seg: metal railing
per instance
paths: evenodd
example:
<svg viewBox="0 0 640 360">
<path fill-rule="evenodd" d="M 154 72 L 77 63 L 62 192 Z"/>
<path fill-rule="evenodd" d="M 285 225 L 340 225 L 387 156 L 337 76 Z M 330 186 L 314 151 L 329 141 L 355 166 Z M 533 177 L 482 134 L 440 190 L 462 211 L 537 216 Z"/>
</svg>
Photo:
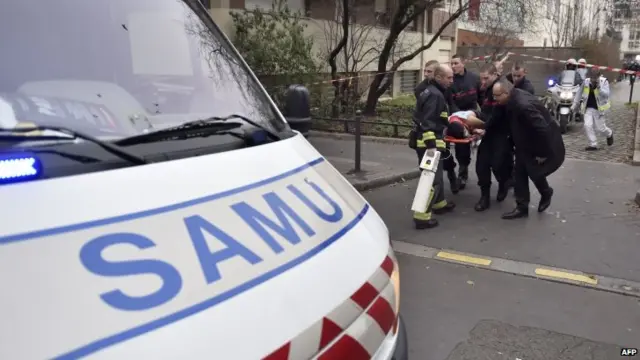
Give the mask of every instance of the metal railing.
<svg viewBox="0 0 640 360">
<path fill-rule="evenodd" d="M 404 128 L 411 129 L 412 125 L 387 122 L 383 122 L 364 120 L 359 110 L 358 112 L 357 110 L 355 118 L 350 119 L 342 118 L 312 117 L 312 128 L 319 130 L 328 130 L 326 129 L 319 129 L 316 125 L 318 120 L 339 123 L 343 123 L 343 133 L 355 134 L 355 165 L 353 170 L 348 173 L 358 173 L 362 171 L 361 166 L 361 142 L 362 144 L 361 136 L 363 132 L 362 129 L 362 125 L 387 126 L 391 127 L 393 130 L 393 137 L 398 138 L 400 137 L 399 128 Z M 351 122 L 353 125 L 353 133 L 349 126 Z"/>
<path fill-rule="evenodd" d="M 413 127 L 413 125 L 388 122 L 371 121 L 367 120 L 358 119 L 358 117 L 353 118 L 349 119 L 345 118 L 314 117 L 313 116 L 313 120 L 318 120 L 336 123 L 343 123 L 342 130 L 343 133 L 355 133 L 358 126 L 358 122 L 361 125 L 384 126 L 390 127 L 392 130 L 392 137 L 399 138 L 401 137 L 399 129 L 401 128 L 409 130 Z M 316 126 L 315 130 L 325 130 L 327 129 L 317 128 Z M 350 128 L 350 124 L 353 124 L 353 132 Z M 313 128 L 315 124 L 315 121 L 312 127 Z"/>
</svg>

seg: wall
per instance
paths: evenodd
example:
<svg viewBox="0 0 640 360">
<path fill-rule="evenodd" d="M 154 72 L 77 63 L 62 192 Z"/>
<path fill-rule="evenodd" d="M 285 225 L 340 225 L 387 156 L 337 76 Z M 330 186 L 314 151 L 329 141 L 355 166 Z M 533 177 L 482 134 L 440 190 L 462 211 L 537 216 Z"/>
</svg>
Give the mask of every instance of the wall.
<svg viewBox="0 0 640 360">
<path fill-rule="evenodd" d="M 314 39 L 314 53 L 321 62 L 326 64 L 326 57 L 331 45 L 337 43 L 338 39 L 331 35 L 330 29 L 340 25 L 332 21 L 328 20 L 334 16 L 333 8 L 325 6 L 315 6 L 311 3 L 312 17 L 305 20 L 308 26 L 305 32 Z M 400 67 L 399 71 L 414 71 L 419 73 L 418 82 L 421 78 L 423 63 L 431 59 L 438 59 L 443 60 L 443 54 L 447 55 L 446 62 L 456 47 L 455 41 L 456 29 L 455 24 L 448 27 L 430 49 L 425 50 L 422 54 L 405 63 Z M 399 40 L 398 49 L 405 54 L 413 51 L 423 43 L 428 43 L 432 37 L 428 30 L 436 31 L 449 16 L 436 11 L 430 23 L 425 17 L 420 19 L 417 30 L 425 29 L 424 33 L 420 31 L 404 31 Z M 245 1 L 249 4 L 254 4 L 258 1 L 264 2 L 265 0 L 213 0 L 210 14 L 218 26 L 233 40 L 233 23 L 229 11 L 229 5 L 234 6 L 233 2 Z M 369 27 L 369 34 L 363 47 L 365 52 L 368 48 L 381 49 L 387 34 L 389 30 L 379 27 Z M 371 51 L 369 55 L 361 62 L 370 64 L 360 69 L 363 72 L 373 72 L 377 71 L 376 51 Z M 399 77 L 395 76 L 393 80 L 393 96 L 398 95 L 399 91 Z M 359 86 L 364 87 L 372 80 L 371 76 L 361 78 Z M 338 65 L 341 71 L 344 68 L 342 58 L 338 57 Z M 329 72 L 328 64 L 324 71 Z"/>
<path fill-rule="evenodd" d="M 457 44 L 459 46 L 479 46 L 490 45 L 496 41 L 497 39 L 490 37 L 478 32 L 467 30 L 462 29 L 458 29 Z M 509 39 L 503 42 L 501 40 L 499 45 L 507 47 L 520 47 L 524 46 L 524 41 L 519 39 Z"/>
</svg>

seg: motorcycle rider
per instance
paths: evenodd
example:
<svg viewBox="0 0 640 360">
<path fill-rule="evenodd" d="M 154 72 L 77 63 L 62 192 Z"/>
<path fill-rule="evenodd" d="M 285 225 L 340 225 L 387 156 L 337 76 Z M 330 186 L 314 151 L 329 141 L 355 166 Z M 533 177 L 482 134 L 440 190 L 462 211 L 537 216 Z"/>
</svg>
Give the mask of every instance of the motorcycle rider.
<svg viewBox="0 0 640 360">
<path fill-rule="evenodd" d="M 480 87 L 480 79 L 478 75 L 466 70 L 463 56 L 459 54 L 454 54 L 451 60 L 451 67 L 454 72 L 454 82 L 451 88 L 453 99 L 458 109 L 462 111 L 470 110 L 475 111 L 478 109 L 478 99 Z M 458 175 L 459 189 L 465 189 L 468 178 L 468 169 L 471 159 L 471 144 L 467 144 L 455 143 L 455 152 L 456 158 L 460 167 Z"/>
<path fill-rule="evenodd" d="M 584 58 L 580 58 L 578 61 L 578 66 L 577 71 L 580 75 L 583 82 L 587 77 L 588 70 L 586 66 L 586 61 Z"/>
<path fill-rule="evenodd" d="M 443 165 L 446 147 L 444 140 L 444 132 L 449 126 L 448 118 L 450 114 L 446 99 L 444 94 L 453 82 L 453 71 L 448 65 L 440 65 L 435 68 L 433 80 L 429 81 L 428 85 L 419 95 L 413 118 L 415 127 L 410 142 L 410 147 L 415 148 L 420 163 L 428 149 L 436 149 L 442 153 L 431 191 L 431 196 L 426 213 L 414 212 L 413 218 L 416 229 L 426 229 L 438 226 L 438 221 L 432 218 L 432 213 L 441 214 L 452 211 L 456 205 L 452 202 L 445 200 L 443 190 Z"/>
<path fill-rule="evenodd" d="M 565 65 L 565 70 L 577 70 L 577 63 L 575 59 L 573 58 L 569 58 L 571 59 L 568 59 Z"/>
<path fill-rule="evenodd" d="M 504 118 L 504 108 L 497 103 L 493 96 L 493 86 L 500 78 L 497 68 L 492 64 L 487 64 L 480 70 L 481 89 L 485 91 L 481 110 L 477 115 L 484 123 L 484 136 L 478 148 L 476 163 L 476 171 L 478 179 L 478 184 L 481 190 L 481 197 L 474 207 L 475 211 L 484 211 L 490 207 L 491 174 L 493 173 L 499 185 L 496 200 L 501 203 L 507 196 L 513 171 L 513 146 L 509 137 L 509 125 Z"/>
<path fill-rule="evenodd" d="M 573 110 L 576 111 L 580 105 L 581 101 L 587 105 L 583 116 L 585 132 L 590 144 L 584 149 L 587 151 L 595 151 L 599 149 L 596 135 L 596 131 L 606 136 L 608 146 L 613 145 L 614 141 L 612 130 L 606 126 L 606 116 L 611 105 L 609 100 L 610 90 L 608 80 L 604 77 L 599 69 L 591 69 L 589 76 L 582 84 L 573 101 Z"/>
</svg>

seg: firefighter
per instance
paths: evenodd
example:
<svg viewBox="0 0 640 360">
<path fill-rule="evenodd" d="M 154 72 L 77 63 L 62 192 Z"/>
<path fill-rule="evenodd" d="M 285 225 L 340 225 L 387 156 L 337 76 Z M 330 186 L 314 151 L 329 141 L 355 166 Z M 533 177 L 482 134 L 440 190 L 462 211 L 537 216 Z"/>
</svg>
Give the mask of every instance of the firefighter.
<svg viewBox="0 0 640 360">
<path fill-rule="evenodd" d="M 613 145 L 614 140 L 612 130 L 606 126 L 606 116 L 610 107 L 610 102 L 609 98 L 610 94 L 609 84 L 607 80 L 598 69 L 591 69 L 589 76 L 582 84 L 580 89 L 576 94 L 573 104 L 574 111 L 578 109 L 581 100 L 586 106 L 585 111 L 583 116 L 585 132 L 590 144 L 584 149 L 587 151 L 594 151 L 599 149 L 596 135 L 596 131 L 606 136 L 607 146 Z"/>
<path fill-rule="evenodd" d="M 526 76 L 527 70 L 525 63 L 521 61 L 516 61 L 513 66 L 510 74 L 506 76 L 507 80 L 513 83 L 515 88 L 519 88 L 532 94 L 532 95 L 536 93 L 533 85 Z"/>
<path fill-rule="evenodd" d="M 433 79 L 419 95 L 413 118 L 415 127 L 412 131 L 410 146 L 416 149 L 419 164 L 427 149 L 437 148 L 442 154 L 434 180 L 427 212 L 423 213 L 414 212 L 413 217 L 416 229 L 426 229 L 438 226 L 438 221 L 432 217 L 432 213 L 443 214 L 451 211 L 455 208 L 455 204 L 444 199 L 443 184 L 444 159 L 446 155 L 446 145 L 443 139 L 445 130 L 448 126 L 449 108 L 444 94 L 453 82 L 453 73 L 451 67 L 444 65 L 440 65 L 435 69 Z"/>
<path fill-rule="evenodd" d="M 449 181 L 451 192 L 456 195 L 459 191 L 458 181 L 455 172 L 455 168 L 456 166 L 454 158 L 451 153 L 451 148 L 450 144 L 447 144 L 447 149 L 444 160 L 443 169 L 446 173 Z M 431 60 L 425 63 L 424 72 L 424 80 L 415 88 L 414 93 L 417 100 L 420 94 L 425 90 L 428 85 L 433 79 L 435 70 L 439 64 L 438 60 Z M 447 88 L 444 94 L 451 113 L 458 111 L 458 110 L 452 98 L 451 88 Z"/>
<path fill-rule="evenodd" d="M 478 101 L 480 90 L 480 79 L 478 75 L 466 70 L 464 62 L 465 58 L 462 55 L 456 54 L 451 58 L 451 66 L 454 72 L 454 82 L 452 86 L 452 96 L 457 108 L 462 111 L 472 110 L 477 111 L 479 106 Z M 468 169 L 471 159 L 471 144 L 455 144 L 455 156 L 459 166 L 458 176 L 459 188 L 464 190 L 468 177 Z"/>
</svg>

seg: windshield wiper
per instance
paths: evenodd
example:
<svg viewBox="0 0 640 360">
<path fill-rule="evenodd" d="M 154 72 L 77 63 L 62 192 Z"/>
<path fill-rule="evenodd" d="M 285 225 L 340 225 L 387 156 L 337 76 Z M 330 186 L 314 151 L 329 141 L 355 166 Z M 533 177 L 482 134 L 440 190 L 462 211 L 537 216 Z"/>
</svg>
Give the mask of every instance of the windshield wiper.
<svg viewBox="0 0 640 360">
<path fill-rule="evenodd" d="M 195 137 L 204 137 L 214 135 L 229 135 L 234 136 L 243 140 L 248 140 L 247 134 L 240 134 L 229 130 L 239 128 L 243 124 L 236 122 L 227 122 L 227 120 L 240 120 L 262 131 L 274 140 L 279 140 L 280 137 L 261 125 L 250 119 L 238 114 L 234 114 L 224 117 L 212 117 L 186 122 L 174 127 L 171 127 L 148 133 L 125 138 L 114 142 L 116 145 L 125 146 L 158 141 L 171 140 L 177 140 Z M 203 130 L 205 131 L 195 132 L 191 130 Z"/>
<path fill-rule="evenodd" d="M 81 139 L 96 144 L 108 152 L 132 163 L 137 165 L 148 164 L 147 160 L 137 155 L 132 154 L 116 145 L 101 140 L 90 135 L 63 127 L 55 126 L 36 125 L 36 126 L 21 128 L 0 128 L 0 141 L 9 141 L 13 142 L 34 141 L 67 140 Z M 27 133 L 34 131 L 46 131 L 44 130 L 55 131 L 68 136 L 58 135 L 28 135 Z"/>
</svg>

